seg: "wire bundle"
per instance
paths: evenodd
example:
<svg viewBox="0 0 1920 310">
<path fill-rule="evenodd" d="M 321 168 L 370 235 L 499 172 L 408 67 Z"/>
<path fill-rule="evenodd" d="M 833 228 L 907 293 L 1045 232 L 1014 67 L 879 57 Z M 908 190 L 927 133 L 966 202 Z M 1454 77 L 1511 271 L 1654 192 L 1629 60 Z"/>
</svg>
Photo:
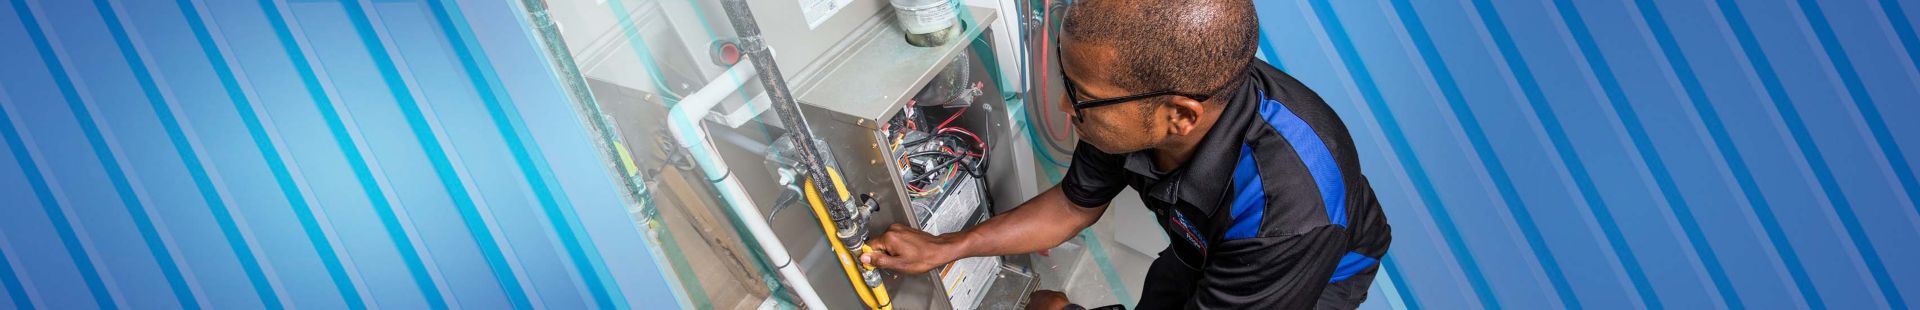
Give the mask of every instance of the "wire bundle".
<svg viewBox="0 0 1920 310">
<path fill-rule="evenodd" d="M 893 122 L 889 122 L 888 131 L 892 136 L 890 150 L 897 155 L 896 162 L 910 197 L 917 198 L 937 198 L 964 179 L 959 177 L 964 173 L 976 177 L 983 176 L 986 162 L 985 155 L 990 149 L 988 143 L 977 134 L 954 123 L 969 107 L 961 107 L 938 124 L 928 128 L 921 128 L 918 122 L 920 108 L 910 108 Z"/>
</svg>

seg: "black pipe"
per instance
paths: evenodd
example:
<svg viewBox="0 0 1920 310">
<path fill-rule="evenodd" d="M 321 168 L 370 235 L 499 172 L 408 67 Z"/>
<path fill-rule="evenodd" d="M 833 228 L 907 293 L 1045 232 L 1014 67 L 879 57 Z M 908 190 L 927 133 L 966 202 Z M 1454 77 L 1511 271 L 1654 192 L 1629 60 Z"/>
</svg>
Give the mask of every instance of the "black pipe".
<svg viewBox="0 0 1920 310">
<path fill-rule="evenodd" d="M 827 171 L 828 166 L 815 144 L 810 125 L 801 113 L 799 104 L 790 91 L 762 37 L 758 26 L 745 0 L 724 0 L 722 3 L 726 14 L 738 37 L 741 50 L 759 73 L 758 77 L 773 108 L 797 141 L 793 144 L 800 150 L 799 155 L 807 175 L 822 194 L 823 201 L 830 210 L 839 211 L 844 203 L 836 193 L 839 192 L 829 177 Z"/>
</svg>

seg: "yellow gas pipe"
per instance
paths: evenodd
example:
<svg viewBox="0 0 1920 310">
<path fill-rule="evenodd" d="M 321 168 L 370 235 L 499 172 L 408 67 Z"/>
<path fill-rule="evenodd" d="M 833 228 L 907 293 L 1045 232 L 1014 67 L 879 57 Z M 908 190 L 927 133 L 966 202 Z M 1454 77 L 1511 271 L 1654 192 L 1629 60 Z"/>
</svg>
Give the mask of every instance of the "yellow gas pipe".
<svg viewBox="0 0 1920 310">
<path fill-rule="evenodd" d="M 860 268 L 856 266 L 856 257 L 849 253 L 843 242 L 837 237 L 837 228 L 828 215 L 827 209 L 811 179 L 808 179 L 804 188 L 805 195 L 808 202 L 821 225 L 842 267 L 859 297 L 870 309 L 891 310 L 890 297 L 883 283 L 869 287 L 862 278 Z M 828 174 L 834 183 L 838 196 L 844 201 L 852 199 L 837 171 L 829 169 Z M 867 246 L 862 245 L 862 251 L 872 251 Z"/>
</svg>

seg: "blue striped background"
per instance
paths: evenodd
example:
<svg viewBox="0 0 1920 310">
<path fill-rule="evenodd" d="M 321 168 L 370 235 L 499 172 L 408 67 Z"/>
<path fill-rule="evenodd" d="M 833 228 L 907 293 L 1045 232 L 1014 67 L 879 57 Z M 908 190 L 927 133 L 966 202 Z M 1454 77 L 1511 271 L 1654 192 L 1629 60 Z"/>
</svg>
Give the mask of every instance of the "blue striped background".
<svg viewBox="0 0 1920 310">
<path fill-rule="evenodd" d="M 0 308 L 448 308 L 672 308 L 675 299 L 648 252 L 648 238 L 629 218 L 618 184 L 537 44 L 516 1 L 101 0 L 9 0 L 0 9 L 0 126 L 0 243 Z"/>
<path fill-rule="evenodd" d="M 1395 228 L 1396 242 L 1386 262 L 1392 297 L 1408 308 L 1874 308 L 1903 308 L 1920 297 L 1920 265 L 1920 232 L 1913 153 L 1920 143 L 1920 104 L 1920 40 L 1908 15 L 1920 12 L 1920 4 L 1888 0 L 1363 0 L 1257 0 L 1264 38 L 1262 56 L 1300 78 L 1331 102 L 1353 130 L 1365 167 Z"/>
<path fill-rule="evenodd" d="M 512 1 L 100 0 L 7 0 L 0 10 L 0 203 L 0 308 L 180 308 L 671 307 L 672 294 L 647 250 L 648 239 L 628 218 L 617 185 Z M 1919 293 L 1920 262 L 1920 189 L 1911 155 L 1920 144 L 1920 106 L 1920 31 L 1910 19 L 1920 5 L 1893 0 L 1259 0 L 1265 57 L 1320 91 L 1352 127 L 1367 170 L 1395 226 L 1397 241 L 1385 264 L 1390 298 L 1409 308 L 1712 308 L 1902 308 Z"/>
</svg>

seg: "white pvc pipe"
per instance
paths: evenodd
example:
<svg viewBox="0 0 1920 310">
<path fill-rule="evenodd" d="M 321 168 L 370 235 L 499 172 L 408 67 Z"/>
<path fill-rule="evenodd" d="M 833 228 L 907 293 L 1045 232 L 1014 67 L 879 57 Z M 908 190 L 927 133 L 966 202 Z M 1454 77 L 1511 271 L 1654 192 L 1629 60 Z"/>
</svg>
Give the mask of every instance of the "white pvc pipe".
<svg viewBox="0 0 1920 310">
<path fill-rule="evenodd" d="M 722 123 L 732 128 L 739 128 L 746 123 L 762 114 L 770 109 L 771 102 L 769 98 L 763 93 L 747 100 L 745 104 L 731 112 L 720 113 L 710 116 L 709 120 Z"/>
<path fill-rule="evenodd" d="M 752 65 L 736 64 L 720 76 L 684 98 L 669 110 L 669 128 L 680 146 L 687 149 L 709 179 L 718 190 L 722 200 L 747 229 L 778 270 L 779 275 L 793 290 L 808 309 L 827 309 L 807 278 L 801 273 L 777 235 L 773 231 L 758 208 L 753 203 L 735 175 L 731 173 L 707 139 L 708 134 L 699 122 L 723 99 L 741 87 L 756 72 Z"/>
</svg>

